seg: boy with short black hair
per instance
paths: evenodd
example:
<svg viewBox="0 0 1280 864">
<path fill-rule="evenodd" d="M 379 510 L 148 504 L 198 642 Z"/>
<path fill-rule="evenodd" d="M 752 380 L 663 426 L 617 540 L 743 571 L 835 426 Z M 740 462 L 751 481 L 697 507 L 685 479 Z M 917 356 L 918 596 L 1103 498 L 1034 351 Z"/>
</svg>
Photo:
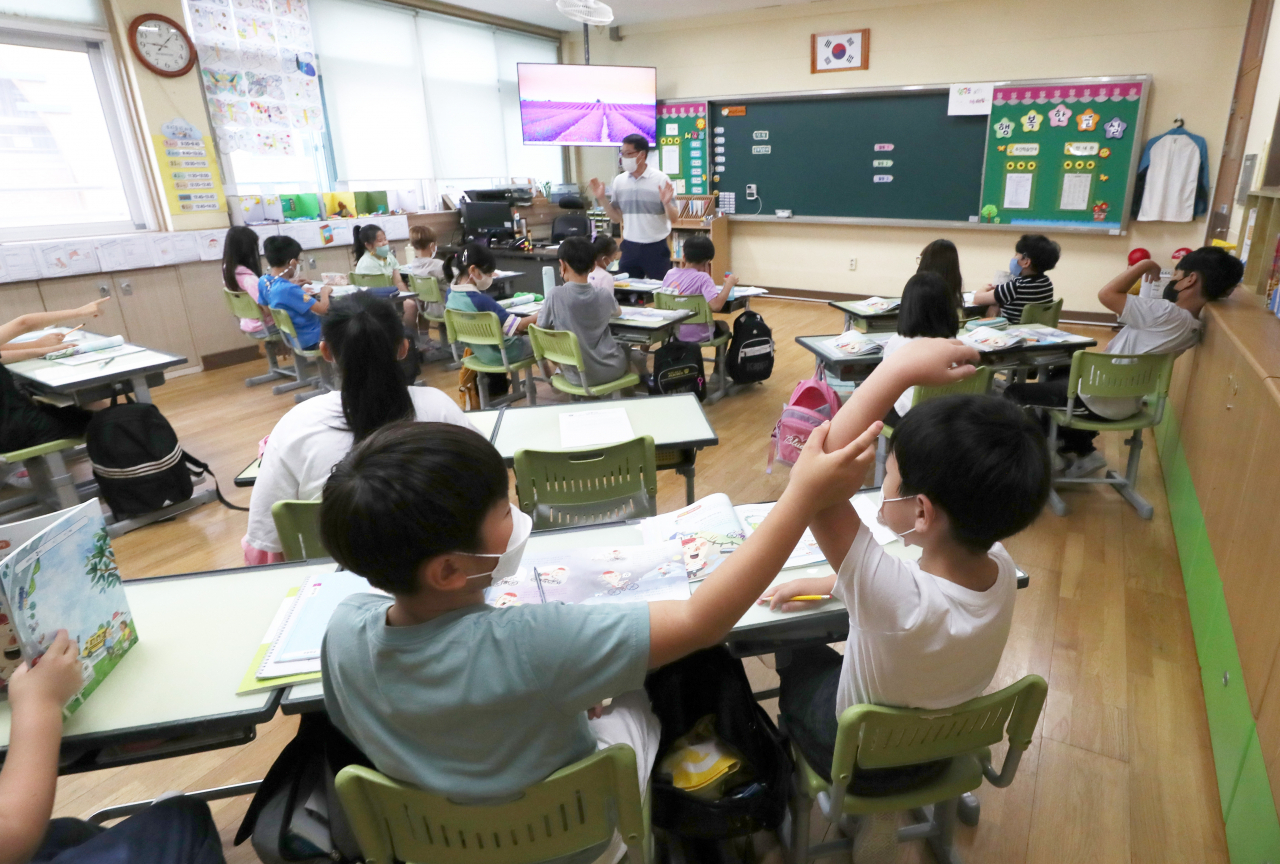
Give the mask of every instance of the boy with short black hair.
<svg viewBox="0 0 1280 864">
<path fill-rule="evenodd" d="M 328 312 L 332 286 L 323 285 L 318 300 L 307 294 L 295 281 L 300 268 L 301 245 L 292 237 L 278 235 L 267 237 L 262 243 L 270 270 L 260 278 L 259 297 L 268 307 L 286 310 L 294 326 L 300 347 L 304 350 L 317 350 L 321 337 L 321 326 L 319 316 Z"/>
<path fill-rule="evenodd" d="M 707 235 L 697 234 L 684 241 L 683 252 L 684 264 L 680 267 L 669 270 L 663 280 L 663 289 L 674 289 L 675 294 L 691 295 L 702 294 L 713 312 L 721 312 L 738 280 L 736 276 L 727 273 L 722 287 L 716 286 L 711 275 L 711 268 L 716 252 L 714 244 Z M 707 324 L 682 324 L 679 329 L 679 339 L 696 343 L 712 339 L 712 326 Z M 725 327 L 724 322 L 716 321 L 716 328 Z"/>
<path fill-rule="evenodd" d="M 950 707 L 981 695 L 994 678 L 1011 625 L 1017 577 L 1014 562 L 999 541 L 1020 532 L 1038 517 L 1050 490 L 1050 465 L 1043 433 L 1022 411 L 992 396 L 960 395 L 929 400 L 913 408 L 893 430 L 878 520 L 906 543 L 923 549 L 918 563 L 886 553 L 846 500 L 819 512 L 810 528 L 837 575 L 788 581 L 767 594 L 772 607 L 788 611 L 806 606 L 796 596 L 831 594 L 843 600 L 849 612 L 849 632 L 843 658 L 826 645 L 794 652 L 790 665 L 781 666 L 780 712 L 787 730 L 813 768 L 825 777 L 831 764 L 839 714 L 854 704 L 936 709 Z M 886 376 L 860 386 L 834 420 L 827 447 L 847 442 L 885 413 L 910 381 Z M 945 770 L 945 765 L 933 764 L 857 774 L 854 794 L 885 794 L 908 787 Z M 948 340 L 920 339 L 903 346 L 898 352 L 945 351 Z"/>
<path fill-rule="evenodd" d="M 1010 264 L 1018 269 L 1011 274 L 1013 278 L 997 286 L 988 286 L 987 290 L 975 293 L 974 304 L 983 306 L 998 305 L 1002 316 L 1011 324 L 1020 324 L 1024 306 L 1030 303 L 1052 303 L 1054 298 L 1052 281 L 1045 274 L 1056 266 L 1060 257 L 1060 245 L 1041 234 L 1023 234 L 1015 245 L 1015 257 Z"/>
<path fill-rule="evenodd" d="M 1243 277 L 1243 263 L 1220 247 L 1205 246 L 1181 258 L 1160 300 L 1127 294 L 1130 287 L 1144 276 L 1158 278 L 1161 268 L 1157 262 L 1148 259 L 1132 265 L 1101 288 L 1097 298 L 1108 309 L 1116 314 L 1123 327 L 1111 340 L 1105 351 L 1110 354 L 1179 354 L 1198 343 L 1201 333 L 1200 313 L 1207 304 L 1228 296 Z M 1105 467 L 1106 457 L 1093 446 L 1097 433 L 1083 429 L 1060 428 L 1058 454 L 1064 475 L 1069 478 L 1085 477 Z M 1052 371 L 1045 382 L 1012 384 L 1005 390 L 1005 396 L 1022 405 L 1065 408 L 1069 369 Z M 1122 420 L 1134 415 L 1143 407 L 1140 397 L 1104 397 L 1080 395 L 1073 411 L 1083 418 L 1103 421 Z"/>
<path fill-rule="evenodd" d="M 595 265 L 596 257 L 592 243 L 586 237 L 576 236 L 562 240 L 558 253 L 563 284 L 549 293 L 539 313 L 537 327 L 572 332 L 577 336 L 584 363 L 582 371 L 563 366 L 560 371 L 571 384 L 593 386 L 613 381 L 627 374 L 628 360 L 626 350 L 616 342 L 610 330 L 610 319 L 621 312 L 611 289 L 589 285 L 589 276 Z"/>
</svg>

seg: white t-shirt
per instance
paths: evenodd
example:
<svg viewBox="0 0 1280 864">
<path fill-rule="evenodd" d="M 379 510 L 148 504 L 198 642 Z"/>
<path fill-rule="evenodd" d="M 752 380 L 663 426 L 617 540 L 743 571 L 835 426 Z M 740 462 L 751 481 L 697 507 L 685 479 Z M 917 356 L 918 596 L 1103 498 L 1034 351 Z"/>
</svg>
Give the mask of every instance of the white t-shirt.
<svg viewBox="0 0 1280 864">
<path fill-rule="evenodd" d="M 1201 335 L 1201 323 L 1195 315 L 1171 302 L 1161 299 L 1127 295 L 1124 308 L 1118 317 L 1119 322 L 1125 325 L 1112 339 L 1105 351 L 1109 354 L 1179 354 L 1199 343 Z M 1102 416 L 1112 420 L 1121 420 L 1135 415 L 1142 408 L 1142 399 L 1127 397 L 1098 397 L 1081 394 L 1080 398 L 1089 409 Z"/>
<path fill-rule="evenodd" d="M 915 339 L 920 337 L 907 337 L 894 334 L 883 347 L 883 359 L 887 360 L 892 353 Z M 895 401 L 894 408 L 900 417 L 905 417 L 912 406 L 914 395 L 914 387 L 910 387 Z"/>
<path fill-rule="evenodd" d="M 853 704 L 865 704 L 932 709 L 950 707 L 982 695 L 994 677 L 1009 634 L 1017 589 L 1015 564 L 1001 543 L 996 543 L 988 553 L 999 569 L 995 585 L 981 593 L 922 571 L 918 563 L 891 556 L 876 543 L 868 526 L 862 525 L 841 567 L 832 593 L 849 608 L 849 629 L 836 703 L 837 715 Z"/>
<path fill-rule="evenodd" d="M 282 549 L 271 513 L 271 506 L 279 500 L 311 500 L 319 497 L 332 469 L 352 449 L 353 439 L 342 412 L 340 392 L 330 392 L 300 403 L 282 417 L 271 433 L 262 458 L 261 467 L 252 492 L 246 541 L 255 548 L 279 553 Z M 417 422 L 443 422 L 474 429 L 457 404 L 441 391 L 430 387 L 410 386 L 409 390 Z"/>
<path fill-rule="evenodd" d="M 1152 145 L 1144 192 L 1137 221 L 1166 221 L 1189 222 L 1194 218 L 1194 205 L 1200 167 L 1200 153 L 1197 144 L 1186 134 L 1168 134 Z"/>
<path fill-rule="evenodd" d="M 627 172 L 620 173 L 611 184 L 609 197 L 623 215 L 622 236 L 624 240 L 636 243 L 652 243 L 665 240 L 671 232 L 672 227 L 661 199 L 661 190 L 671 183 L 668 176 L 647 164 L 644 173 L 637 179 Z"/>
</svg>

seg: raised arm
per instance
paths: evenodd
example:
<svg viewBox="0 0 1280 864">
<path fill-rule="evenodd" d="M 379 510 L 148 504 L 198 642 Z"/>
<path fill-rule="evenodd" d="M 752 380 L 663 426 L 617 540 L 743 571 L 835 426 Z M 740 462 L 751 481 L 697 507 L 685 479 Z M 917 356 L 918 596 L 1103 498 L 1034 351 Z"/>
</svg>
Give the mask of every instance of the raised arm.
<svg viewBox="0 0 1280 864">
<path fill-rule="evenodd" d="M 623 222 L 623 216 L 620 210 L 607 198 L 607 187 L 597 178 L 592 178 L 589 184 L 592 194 L 598 203 L 613 222 L 620 224 Z"/>
<path fill-rule="evenodd" d="M 668 219 L 673 222 L 678 220 L 679 214 L 679 210 L 675 202 L 675 192 L 673 184 L 669 182 L 660 190 L 660 198 L 663 204 Z"/>
<path fill-rule="evenodd" d="M 723 308 L 738 281 L 736 276 L 732 275 L 728 275 L 725 279 L 722 287 L 716 297 L 709 301 L 709 306 L 713 312 L 720 312 Z"/>
<path fill-rule="evenodd" d="M 816 512 L 839 501 L 846 501 L 859 487 L 874 457 L 875 427 L 844 448 L 823 452 L 831 425 L 825 423 L 813 432 L 793 469 L 788 486 L 761 526 L 698 587 L 689 600 L 650 602 L 650 668 L 656 668 L 702 648 L 719 643 L 777 575 Z"/>
<path fill-rule="evenodd" d="M 1131 266 L 1103 286 L 1098 293 L 1098 299 L 1106 308 L 1117 315 L 1122 314 L 1126 306 L 1129 288 L 1145 275 L 1158 276 L 1161 269 L 1159 263 L 1151 259 L 1147 259 Z"/>
<path fill-rule="evenodd" d="M 109 301 L 111 297 L 105 297 L 78 308 L 58 311 L 29 313 L 18 317 L 0 326 L 0 345 L 10 342 L 23 334 L 71 320 L 82 318 L 95 318 L 99 316 L 102 304 Z"/>
</svg>

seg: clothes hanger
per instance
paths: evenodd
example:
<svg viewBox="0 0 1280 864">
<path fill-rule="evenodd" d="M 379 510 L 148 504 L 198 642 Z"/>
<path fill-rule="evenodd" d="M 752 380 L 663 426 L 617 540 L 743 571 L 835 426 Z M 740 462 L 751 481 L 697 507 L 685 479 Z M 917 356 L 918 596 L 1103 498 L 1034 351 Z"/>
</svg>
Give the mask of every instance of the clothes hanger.
<svg viewBox="0 0 1280 864">
<path fill-rule="evenodd" d="M 1181 114 L 1180 114 L 1175 117 L 1173 122 L 1174 128 L 1183 129 L 1185 126 L 1185 122 Z"/>
</svg>

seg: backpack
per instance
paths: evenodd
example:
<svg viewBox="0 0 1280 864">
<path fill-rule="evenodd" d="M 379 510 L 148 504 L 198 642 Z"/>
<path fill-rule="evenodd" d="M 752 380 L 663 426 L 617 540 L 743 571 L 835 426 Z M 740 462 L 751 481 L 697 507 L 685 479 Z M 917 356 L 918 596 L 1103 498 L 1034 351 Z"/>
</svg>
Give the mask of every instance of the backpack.
<svg viewBox="0 0 1280 864">
<path fill-rule="evenodd" d="M 705 400 L 706 386 L 701 348 L 694 343 L 671 339 L 654 352 L 653 373 L 649 388 L 654 395 L 690 392 L 694 393 L 700 401 Z"/>
<path fill-rule="evenodd" d="M 787 466 L 794 464 L 813 430 L 826 421 L 834 418 L 841 405 L 840 398 L 829 385 L 815 374 L 814 378 L 799 382 L 786 404 L 772 434 L 766 473 L 771 473 L 775 461 Z"/>
<path fill-rule="evenodd" d="M 723 646 L 712 646 L 647 674 L 644 686 L 661 727 L 659 754 L 650 783 L 651 824 L 679 837 L 694 840 L 721 840 L 779 828 L 788 804 L 794 766 L 781 733 L 755 699 L 741 661 L 733 658 Z M 738 786 L 726 789 L 723 798 L 708 800 L 678 788 L 661 772 L 660 765 L 676 739 L 687 734 L 702 717 L 714 715 L 715 735 L 739 753 L 747 769 Z"/>
<path fill-rule="evenodd" d="M 188 455 L 183 449 L 172 427 L 155 404 L 128 401 L 117 405 L 113 397 L 112 405 L 93 414 L 85 434 L 87 452 L 100 493 L 117 521 L 153 512 L 191 499 L 194 489 L 193 481 L 213 473 L 207 464 Z M 249 509 L 230 504 L 217 489 L 217 498 L 227 508 L 244 511 Z"/>
<path fill-rule="evenodd" d="M 758 313 L 748 310 L 741 313 L 734 321 L 732 338 L 729 344 L 726 366 L 729 375 L 737 384 L 764 381 L 770 377 L 773 369 L 775 349 L 771 331 Z"/>
</svg>

